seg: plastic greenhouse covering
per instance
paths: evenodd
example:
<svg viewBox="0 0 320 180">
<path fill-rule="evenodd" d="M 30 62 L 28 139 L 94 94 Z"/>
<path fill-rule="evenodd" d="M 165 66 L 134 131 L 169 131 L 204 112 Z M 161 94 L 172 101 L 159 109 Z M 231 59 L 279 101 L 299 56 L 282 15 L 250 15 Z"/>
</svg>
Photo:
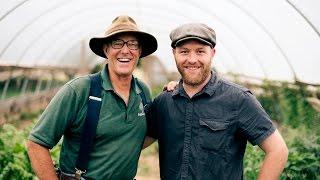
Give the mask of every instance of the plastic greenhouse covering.
<svg viewBox="0 0 320 180">
<path fill-rule="evenodd" d="M 213 65 L 219 72 L 226 73 L 230 72 L 244 76 L 275 80 L 298 81 L 313 84 L 320 84 L 320 0 L 200 0 L 162 0 L 158 1 L 140 0 L 0 0 L 0 66 L 11 66 L 34 67 L 38 66 L 71 67 L 91 66 L 100 59 L 92 53 L 88 46 L 89 39 L 94 36 L 101 36 L 114 18 L 121 14 L 126 14 L 134 18 L 141 29 L 154 35 L 158 39 L 159 49 L 154 53 L 169 71 L 176 71 L 175 63 L 171 51 L 169 35 L 170 31 L 179 25 L 190 22 L 201 22 L 207 24 L 215 29 L 217 36 L 216 56 L 214 58 Z M 85 53 L 86 58 L 82 58 Z"/>
</svg>

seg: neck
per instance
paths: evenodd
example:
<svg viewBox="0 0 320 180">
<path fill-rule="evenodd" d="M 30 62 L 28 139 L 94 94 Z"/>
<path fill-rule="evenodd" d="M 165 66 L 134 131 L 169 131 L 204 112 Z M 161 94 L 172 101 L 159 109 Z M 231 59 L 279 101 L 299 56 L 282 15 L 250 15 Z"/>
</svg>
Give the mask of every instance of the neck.
<svg viewBox="0 0 320 180">
<path fill-rule="evenodd" d="M 115 92 L 122 98 L 126 105 L 128 105 L 130 91 L 131 85 L 132 75 L 124 76 L 119 75 L 109 70 L 109 75 L 111 82 L 111 83 L 113 87 Z"/>
<path fill-rule="evenodd" d="M 185 84 L 183 81 L 183 87 L 189 97 L 191 98 L 196 94 L 201 91 L 206 84 L 210 81 L 212 74 L 210 73 L 209 75 L 201 84 L 197 85 L 193 85 Z"/>
<path fill-rule="evenodd" d="M 111 82 L 112 85 L 116 92 L 117 90 L 124 91 L 129 91 L 130 89 L 132 77 L 132 75 L 128 76 L 124 76 L 118 75 L 111 71 L 109 71 L 109 75 Z"/>
</svg>

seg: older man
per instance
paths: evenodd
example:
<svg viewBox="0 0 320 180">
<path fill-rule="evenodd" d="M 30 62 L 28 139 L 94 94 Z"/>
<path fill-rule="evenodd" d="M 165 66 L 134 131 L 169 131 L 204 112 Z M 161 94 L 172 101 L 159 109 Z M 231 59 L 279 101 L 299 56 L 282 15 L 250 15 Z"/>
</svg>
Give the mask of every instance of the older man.
<svg viewBox="0 0 320 180">
<path fill-rule="evenodd" d="M 215 53 L 216 35 L 213 29 L 204 24 L 197 23 L 183 24 L 171 32 L 170 37 L 172 41 L 171 45 L 178 70 L 182 77 L 177 88 L 171 92 L 164 92 L 153 101 L 150 115 L 148 135 L 158 140 L 159 146 L 160 168 L 161 179 L 168 180 L 178 180 L 193 179 L 202 180 L 223 179 L 230 180 L 243 179 L 243 158 L 247 141 L 259 146 L 265 153 L 265 157 L 259 173 L 259 179 L 277 179 L 282 171 L 287 160 L 288 151 L 285 143 L 281 136 L 272 123 L 269 117 L 256 99 L 248 89 L 227 81 L 219 77 L 215 72 L 211 71 L 211 64 Z"/>
<path fill-rule="evenodd" d="M 65 84 L 52 100 L 31 132 L 27 144 L 29 156 L 34 170 L 39 179 L 57 179 L 53 163 L 48 150 L 56 145 L 62 136 L 64 137 L 60 154 L 59 166 L 61 171 L 59 178 L 96 179 L 134 179 L 137 169 L 137 165 L 142 146 L 145 137 L 147 126 L 142 101 L 143 96 L 150 102 L 150 94 L 146 85 L 132 76 L 133 71 L 137 64 L 139 59 L 153 53 L 157 48 L 157 42 L 154 36 L 145 32 L 139 30 L 134 20 L 128 16 L 119 16 L 113 20 L 111 25 L 107 30 L 104 37 L 96 38 L 92 38 L 89 44 L 92 51 L 96 54 L 107 59 L 108 62 L 102 71 L 97 76 L 100 80 L 97 85 L 102 97 L 89 96 L 91 79 L 87 76 L 79 77 Z M 82 142 L 82 137 L 86 138 L 90 127 L 86 125 L 86 116 L 89 111 L 96 111 L 97 109 L 88 109 L 89 102 L 94 100 L 101 102 L 101 109 L 98 113 L 98 118 L 97 127 L 92 129 L 95 131 L 92 142 Z M 91 151 L 83 151 L 89 153 L 80 156 L 88 156 L 88 160 L 79 160 L 80 146 L 87 143 L 92 143 Z M 86 169 L 79 168 L 78 165 L 85 168 Z"/>
</svg>

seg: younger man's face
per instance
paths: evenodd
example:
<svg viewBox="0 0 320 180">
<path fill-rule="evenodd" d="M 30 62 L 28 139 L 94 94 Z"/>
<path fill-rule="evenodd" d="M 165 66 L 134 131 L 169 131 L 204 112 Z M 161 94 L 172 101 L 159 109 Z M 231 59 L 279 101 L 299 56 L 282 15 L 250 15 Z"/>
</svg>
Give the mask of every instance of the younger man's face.
<svg viewBox="0 0 320 180">
<path fill-rule="evenodd" d="M 196 40 L 188 40 L 180 45 L 173 49 L 173 52 L 178 70 L 182 77 L 184 83 L 188 85 L 195 86 L 201 85 L 207 78 L 210 74 L 211 70 L 211 62 L 213 57 L 215 53 L 215 49 Z"/>
</svg>

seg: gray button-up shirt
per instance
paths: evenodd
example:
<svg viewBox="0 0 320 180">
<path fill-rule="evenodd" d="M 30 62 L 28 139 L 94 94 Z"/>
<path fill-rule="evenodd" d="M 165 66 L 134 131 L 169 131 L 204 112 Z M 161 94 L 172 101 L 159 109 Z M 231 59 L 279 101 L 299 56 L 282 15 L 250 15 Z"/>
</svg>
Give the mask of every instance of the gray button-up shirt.
<svg viewBox="0 0 320 180">
<path fill-rule="evenodd" d="M 161 179 L 167 180 L 188 179 L 206 180 L 217 179 L 243 179 L 243 158 L 246 146 L 247 140 L 254 145 L 259 144 L 276 130 L 269 117 L 260 104 L 248 89 L 221 79 L 212 72 L 211 80 L 208 83 L 202 90 L 191 98 L 186 94 L 180 81 L 178 88 L 172 92 L 164 92 L 155 99 L 148 114 L 149 118 L 148 123 L 148 135 L 154 138 L 158 139 L 159 145 L 160 171 Z"/>
</svg>

